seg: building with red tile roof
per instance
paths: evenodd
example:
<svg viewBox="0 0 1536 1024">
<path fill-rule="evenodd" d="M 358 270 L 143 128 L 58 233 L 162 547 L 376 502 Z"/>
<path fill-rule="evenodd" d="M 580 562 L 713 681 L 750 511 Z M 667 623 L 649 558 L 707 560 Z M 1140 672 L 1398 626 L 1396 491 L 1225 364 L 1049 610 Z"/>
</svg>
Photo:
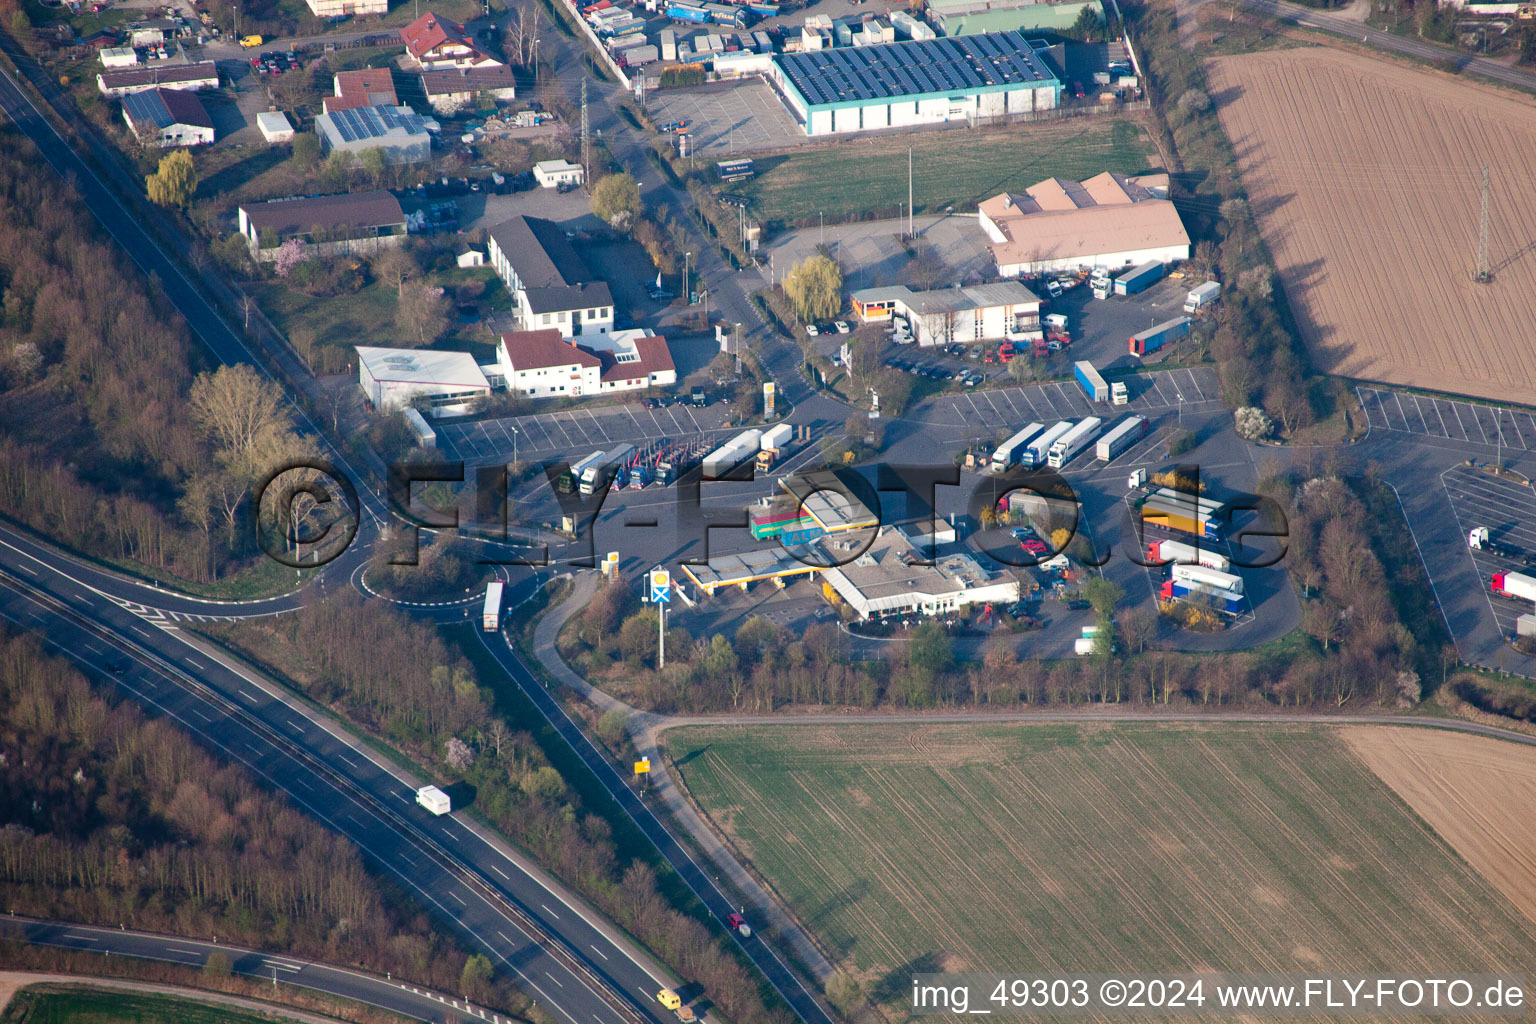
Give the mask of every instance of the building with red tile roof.
<svg viewBox="0 0 1536 1024">
<path fill-rule="evenodd" d="M 503 63 L 474 43 L 462 25 L 433 12 L 428 12 L 400 30 L 400 36 L 406 47 L 408 58 L 419 67 L 426 69 L 488 67 Z"/>
</svg>

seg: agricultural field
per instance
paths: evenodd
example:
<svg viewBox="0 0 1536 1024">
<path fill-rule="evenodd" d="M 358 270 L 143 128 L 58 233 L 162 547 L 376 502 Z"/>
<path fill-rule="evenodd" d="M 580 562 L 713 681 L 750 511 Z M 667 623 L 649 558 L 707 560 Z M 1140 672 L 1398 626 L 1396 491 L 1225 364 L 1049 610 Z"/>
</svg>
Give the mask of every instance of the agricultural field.
<svg viewBox="0 0 1536 1024">
<path fill-rule="evenodd" d="M 1531 402 L 1536 352 L 1528 342 L 1530 295 L 1536 292 L 1536 208 L 1526 200 L 1523 183 L 1536 156 L 1536 107 L 1510 94 L 1444 74 L 1329 48 L 1308 47 L 1213 59 L 1208 64 L 1210 89 L 1233 147 L 1263 235 L 1273 251 L 1293 311 L 1318 368 L 1340 375 L 1507 401 Z M 1490 284 L 1473 283 L 1479 234 L 1483 164 L 1490 166 Z"/>
<path fill-rule="evenodd" d="M 1159 162 L 1141 123 L 1128 118 L 1087 117 L 990 129 L 933 131 L 898 136 L 886 135 L 821 145 L 805 145 L 781 154 L 756 157 L 757 177 L 729 189 L 752 197 L 754 215 L 764 222 L 788 223 L 798 219 L 846 216 L 872 210 L 895 210 L 908 202 L 907 150 L 913 150 L 913 195 L 917 213 L 935 213 L 950 205 L 972 204 L 1006 189 L 1020 190 L 1046 177 L 1086 178 L 1106 170 L 1130 173 L 1144 172 Z"/>
<path fill-rule="evenodd" d="M 853 970 L 894 1011 L 912 973 L 928 971 L 1302 971 L 1315 968 L 1408 973 L 1459 963 L 1491 971 L 1528 965 L 1536 951 L 1536 929 L 1397 796 L 1332 728 L 1282 725 L 993 724 L 884 725 L 690 727 L 667 732 L 667 746 L 691 794 L 845 969 Z"/>
<path fill-rule="evenodd" d="M 1536 748 L 1470 735 L 1436 730 L 1351 728 L 1342 732 L 1351 749 L 1474 868 L 1493 883 L 1515 907 L 1536 922 Z"/>
<path fill-rule="evenodd" d="M 79 987 L 49 985 L 27 988 L 13 996 L 0 1019 L 0 1024 L 276 1024 L 292 1018 L 240 1010 L 229 1006 L 172 997 Z"/>
</svg>

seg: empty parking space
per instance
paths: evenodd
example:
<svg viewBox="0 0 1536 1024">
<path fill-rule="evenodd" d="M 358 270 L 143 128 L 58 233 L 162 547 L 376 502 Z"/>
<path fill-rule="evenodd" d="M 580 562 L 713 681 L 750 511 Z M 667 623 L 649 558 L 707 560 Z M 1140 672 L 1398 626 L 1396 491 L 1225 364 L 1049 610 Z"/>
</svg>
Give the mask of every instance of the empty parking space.
<svg viewBox="0 0 1536 1024">
<path fill-rule="evenodd" d="M 1361 386 L 1356 391 L 1372 428 L 1438 437 L 1458 442 L 1536 451 L 1536 418 L 1529 412 L 1461 400 L 1418 395 L 1406 392 Z"/>
<path fill-rule="evenodd" d="M 733 85 L 720 85 L 694 89 L 672 89 L 655 91 L 648 98 L 649 112 L 658 124 L 687 121 L 687 129 L 695 154 L 715 156 L 726 153 L 775 148 L 808 141 L 807 136 L 768 86 L 759 81 Z"/>
<path fill-rule="evenodd" d="M 631 405 L 555 411 L 548 413 L 437 426 L 438 442 L 446 453 L 470 463 L 490 463 L 566 456 L 577 458 L 595 450 L 627 442 L 641 446 L 662 439 L 684 441 L 720 432 L 724 408 L 718 404 L 701 410 L 680 406 L 651 409 Z"/>
<path fill-rule="evenodd" d="M 1214 369 L 1196 368 L 1133 374 L 1118 378 L 1127 384 L 1130 400 L 1127 406 L 1109 408 L 1089 403 L 1076 384 L 1057 382 L 948 396 L 938 399 L 930 415 L 923 417 L 948 425 L 960 424 L 991 430 L 1015 429 L 1032 420 L 1047 422 L 1096 415 L 1107 417 L 1124 411 L 1147 414 L 1158 413 L 1184 406 L 1194 413 L 1218 402 L 1219 388 Z"/>
<path fill-rule="evenodd" d="M 1476 567 L 1481 587 L 1502 636 L 1513 637 L 1518 616 L 1532 610 L 1530 602 L 1493 597 L 1490 588 L 1493 575 L 1498 572 L 1519 571 L 1534 575 L 1536 571 L 1525 564 L 1522 553 L 1536 554 L 1536 492 L 1528 485 L 1469 466 L 1455 466 L 1441 474 L 1441 481 L 1454 511 L 1463 543 L 1472 529 L 1486 526 L 1493 541 L 1512 550 L 1506 554 L 1468 548 L 1467 555 Z"/>
</svg>

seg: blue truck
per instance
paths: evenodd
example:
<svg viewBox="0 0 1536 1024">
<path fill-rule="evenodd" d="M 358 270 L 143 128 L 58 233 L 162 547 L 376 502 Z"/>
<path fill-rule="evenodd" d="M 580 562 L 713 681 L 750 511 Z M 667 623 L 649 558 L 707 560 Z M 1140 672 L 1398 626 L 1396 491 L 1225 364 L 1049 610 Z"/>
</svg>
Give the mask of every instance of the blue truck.
<svg viewBox="0 0 1536 1024">
<path fill-rule="evenodd" d="M 666 16 L 670 19 L 701 24 L 707 24 L 710 20 L 710 15 L 704 4 L 687 0 L 670 0 L 666 7 Z"/>
<path fill-rule="evenodd" d="M 1145 290 L 1162 279 L 1166 271 L 1166 265 L 1160 261 L 1150 261 L 1122 273 L 1114 279 L 1113 286 L 1114 294 L 1124 296 L 1133 295 Z"/>
<path fill-rule="evenodd" d="M 1133 335 L 1129 340 L 1129 354 L 1137 356 L 1142 356 L 1154 351 L 1175 340 L 1189 336 L 1191 317 L 1181 316 Z"/>
<path fill-rule="evenodd" d="M 1090 401 L 1095 402 L 1108 401 L 1111 396 L 1110 387 L 1101 375 L 1089 361 L 1079 361 L 1074 364 L 1074 377 Z"/>
<path fill-rule="evenodd" d="M 1229 615 L 1237 615 L 1242 613 L 1245 607 L 1243 595 L 1237 592 L 1200 586 L 1193 586 L 1178 580 L 1168 580 L 1163 583 L 1161 596 L 1164 600 L 1178 599 L 1209 602 L 1215 609 Z"/>
</svg>

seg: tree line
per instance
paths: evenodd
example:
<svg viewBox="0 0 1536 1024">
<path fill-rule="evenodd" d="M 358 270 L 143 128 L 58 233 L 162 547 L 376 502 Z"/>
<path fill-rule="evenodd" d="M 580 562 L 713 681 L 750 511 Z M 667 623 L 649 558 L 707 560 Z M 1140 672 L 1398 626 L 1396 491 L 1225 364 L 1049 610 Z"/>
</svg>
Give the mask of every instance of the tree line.
<svg viewBox="0 0 1536 1024">
<path fill-rule="evenodd" d="M 27 915 L 204 937 L 384 971 L 447 991 L 462 992 L 469 958 L 428 921 L 426 915 L 372 875 L 351 843 L 257 786 L 244 769 L 215 760 L 174 725 L 144 716 L 134 705 L 112 701 L 63 660 L 46 654 L 34 637 L 0 634 L 0 822 L 0 889 L 7 909 Z M 483 987 L 474 997 L 521 1010 L 527 1004 L 509 987 Z"/>
</svg>

